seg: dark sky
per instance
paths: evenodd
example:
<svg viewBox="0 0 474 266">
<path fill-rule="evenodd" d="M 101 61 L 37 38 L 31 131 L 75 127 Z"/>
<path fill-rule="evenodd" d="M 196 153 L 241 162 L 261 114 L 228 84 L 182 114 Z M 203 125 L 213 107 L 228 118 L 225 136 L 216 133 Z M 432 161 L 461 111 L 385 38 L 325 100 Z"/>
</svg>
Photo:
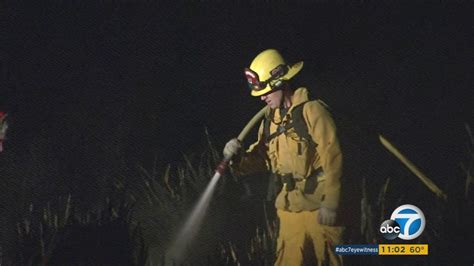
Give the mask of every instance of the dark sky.
<svg viewBox="0 0 474 266">
<path fill-rule="evenodd" d="M 64 174 L 76 173 L 78 169 L 99 169 L 118 154 L 125 154 L 126 160 L 149 164 L 155 154 L 161 164 L 180 160 L 181 155 L 205 144 L 205 126 L 221 148 L 225 140 L 237 135 L 245 123 L 262 105 L 258 99 L 250 97 L 242 71 L 260 51 L 269 48 L 278 48 L 290 63 L 304 59 L 305 65 L 298 81 L 308 87 L 316 98 L 322 98 L 342 116 L 349 117 L 365 131 L 367 140 L 376 142 L 376 133 L 382 132 L 426 168 L 452 169 L 463 155 L 467 138 L 463 124 L 472 120 L 472 4 L 428 4 L 417 3 L 368 5 L 335 5 L 323 3 L 305 4 L 213 4 L 209 2 L 166 5 L 158 1 L 143 1 L 139 4 L 128 1 L 71 1 L 38 1 L 34 4 L 19 1 L 10 1 L 2 4 L 0 64 L 1 68 L 0 103 L 11 112 L 10 148 L 20 154 L 42 150 L 38 153 L 53 159 Z"/>
</svg>

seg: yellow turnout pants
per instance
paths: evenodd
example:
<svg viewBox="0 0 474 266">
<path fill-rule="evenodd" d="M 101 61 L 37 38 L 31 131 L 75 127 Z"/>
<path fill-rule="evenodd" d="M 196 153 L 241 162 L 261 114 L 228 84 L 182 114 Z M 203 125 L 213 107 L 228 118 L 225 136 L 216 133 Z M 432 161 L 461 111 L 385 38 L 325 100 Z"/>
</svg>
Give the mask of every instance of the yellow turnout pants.
<svg viewBox="0 0 474 266">
<path fill-rule="evenodd" d="M 336 226 L 328 226 L 319 224 L 317 218 L 319 214 L 319 210 L 312 211 L 292 212 L 285 211 L 278 209 L 277 212 L 280 222 L 279 235 L 277 245 L 277 259 L 274 265 L 283 266 L 289 266 L 308 265 L 315 265 L 314 256 L 315 254 L 317 261 L 317 265 L 329 264 L 330 265 L 342 265 L 342 255 L 335 255 L 335 245 L 341 244 L 344 227 Z M 310 256 L 307 255 L 309 252 Z"/>
</svg>

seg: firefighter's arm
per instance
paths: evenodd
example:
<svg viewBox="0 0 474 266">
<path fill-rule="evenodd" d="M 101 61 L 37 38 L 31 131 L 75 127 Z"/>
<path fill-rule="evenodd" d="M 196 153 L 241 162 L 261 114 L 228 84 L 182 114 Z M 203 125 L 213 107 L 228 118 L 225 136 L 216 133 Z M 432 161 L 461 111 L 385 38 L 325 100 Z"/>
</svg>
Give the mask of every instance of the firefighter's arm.
<svg viewBox="0 0 474 266">
<path fill-rule="evenodd" d="M 268 170 L 268 163 L 266 150 L 267 150 L 263 135 L 263 120 L 259 127 L 258 134 L 258 138 L 256 142 L 249 146 L 249 148 L 243 153 L 238 155 L 232 160 L 231 169 L 233 173 L 239 176 L 254 174 L 264 172 Z"/>
<path fill-rule="evenodd" d="M 334 210 L 338 208 L 340 195 L 341 185 L 340 181 L 342 174 L 342 167 L 343 159 L 338 139 L 336 133 L 336 127 L 330 114 L 319 102 L 313 101 L 305 105 L 305 118 L 308 124 L 309 132 L 317 146 L 317 151 L 320 157 L 320 163 L 325 174 L 324 189 L 324 198 L 320 206 Z"/>
</svg>

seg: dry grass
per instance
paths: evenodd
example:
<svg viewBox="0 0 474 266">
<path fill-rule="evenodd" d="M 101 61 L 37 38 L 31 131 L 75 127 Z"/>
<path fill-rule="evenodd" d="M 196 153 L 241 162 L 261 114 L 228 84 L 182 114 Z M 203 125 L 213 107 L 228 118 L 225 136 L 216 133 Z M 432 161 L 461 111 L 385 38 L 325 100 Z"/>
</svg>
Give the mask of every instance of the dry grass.
<svg viewBox="0 0 474 266">
<path fill-rule="evenodd" d="M 135 178 L 120 177 L 114 181 L 114 190 L 108 198 L 104 209 L 99 212 L 76 213 L 73 196 L 65 195 L 40 207 L 31 205 L 21 221 L 16 222 L 17 243 L 18 251 L 12 255 L 1 250 L 0 258 L 2 265 L 15 264 L 29 265 L 38 264 L 51 264 L 70 239 L 71 232 L 79 228 L 79 232 L 86 232 L 85 228 L 94 228 L 93 232 L 115 228 L 109 237 L 114 234 L 126 234 L 128 262 L 135 265 L 161 265 L 165 264 L 164 252 L 183 223 L 185 218 L 212 176 L 214 167 L 220 159 L 219 153 L 208 136 L 207 148 L 201 153 L 184 155 L 182 164 L 166 166 L 161 173 L 155 165 L 148 169 L 137 165 Z M 190 251 L 184 263 L 194 262 L 207 265 L 272 265 L 274 258 L 278 227 L 273 208 L 268 208 L 264 200 L 264 196 L 246 203 L 240 200 L 238 191 L 244 191 L 241 180 L 228 177 L 221 180 L 198 240 L 199 244 Z M 379 186 L 372 185 L 371 176 L 361 178 L 360 216 L 355 224 L 360 224 L 357 237 L 347 241 L 354 244 L 379 243 L 381 239 L 376 230 L 382 221 L 387 219 L 393 205 L 393 188 L 398 182 L 396 177 L 388 178 Z M 425 210 L 425 216 L 432 221 L 418 241 L 428 241 L 433 248 L 432 256 L 418 259 L 417 263 L 426 264 L 440 260 L 441 253 L 437 253 L 450 243 L 446 233 L 455 234 L 444 230 L 451 218 L 456 226 L 456 221 L 445 211 L 449 205 L 444 201 L 432 201 L 438 208 Z M 472 204 L 471 190 L 473 181 L 471 172 L 474 159 L 473 147 L 474 143 L 470 128 L 466 125 L 469 138 L 469 160 L 460 165 L 466 176 L 466 182 L 462 186 L 465 202 L 451 208 L 456 208 L 459 217 L 470 213 L 469 208 Z M 261 206 L 253 209 L 255 213 L 262 212 L 263 219 L 249 222 L 250 215 L 249 206 Z M 364 264 L 375 265 L 386 262 L 387 258 L 372 257 L 363 260 Z M 426 185 L 442 199 L 450 199 L 453 195 L 448 195 L 435 186 Z M 347 263 L 359 263 L 358 259 L 348 257 Z M 418 177 L 423 176 L 420 171 L 413 171 Z M 117 222 L 125 226 L 112 227 Z M 244 233 L 243 228 L 251 228 L 248 233 Z M 427 185 L 426 178 L 421 178 Z M 118 254 L 107 254 L 114 257 Z"/>
<path fill-rule="evenodd" d="M 393 154 L 409 169 L 424 183 L 427 187 L 439 197 L 446 201 L 447 199 L 447 195 L 430 179 L 413 163 L 404 155 L 390 142 L 386 138 L 381 135 L 379 135 L 380 142 Z"/>
</svg>

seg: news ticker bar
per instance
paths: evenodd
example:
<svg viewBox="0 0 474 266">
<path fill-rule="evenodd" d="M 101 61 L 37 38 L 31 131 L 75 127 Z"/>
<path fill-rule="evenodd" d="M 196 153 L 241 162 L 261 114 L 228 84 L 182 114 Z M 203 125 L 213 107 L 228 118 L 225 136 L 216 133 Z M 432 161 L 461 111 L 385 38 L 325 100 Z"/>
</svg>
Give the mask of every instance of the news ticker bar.
<svg viewBox="0 0 474 266">
<path fill-rule="evenodd" d="M 336 245 L 335 250 L 336 254 L 341 255 L 428 255 L 428 244 L 380 244 L 378 245 Z"/>
</svg>

